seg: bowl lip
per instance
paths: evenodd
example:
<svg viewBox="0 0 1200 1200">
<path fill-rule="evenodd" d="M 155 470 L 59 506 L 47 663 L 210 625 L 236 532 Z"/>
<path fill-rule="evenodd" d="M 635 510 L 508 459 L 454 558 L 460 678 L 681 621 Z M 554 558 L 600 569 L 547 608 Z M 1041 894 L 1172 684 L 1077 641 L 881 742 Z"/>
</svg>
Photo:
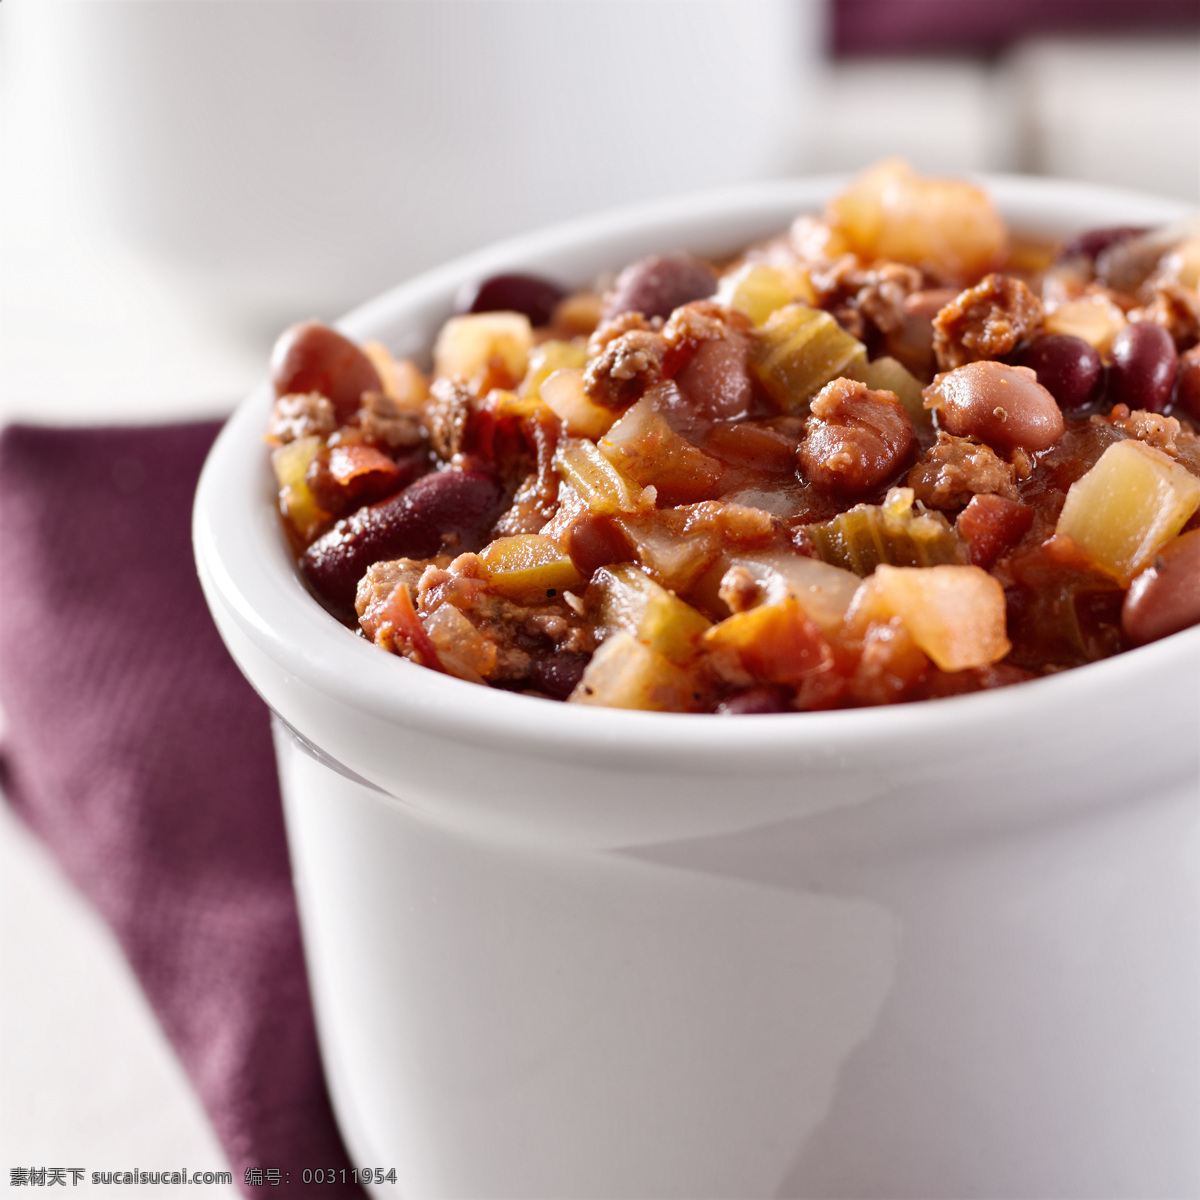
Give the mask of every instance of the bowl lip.
<svg viewBox="0 0 1200 1200">
<path fill-rule="evenodd" d="M 213 613 L 233 623 L 284 679 L 300 682 L 366 718 L 460 742 L 547 757 L 736 771 L 795 760 L 819 747 L 827 755 L 857 755 L 866 737 L 883 749 L 962 737 L 1001 736 L 1015 724 L 1046 723 L 1065 705 L 1094 704 L 1098 689 L 1118 695 L 1187 654 L 1200 660 L 1200 627 L 1102 661 L 1008 687 L 944 699 L 831 711 L 756 715 L 753 720 L 727 720 L 711 714 L 658 713 L 572 705 L 473 684 L 418 666 L 354 636 L 315 601 L 300 579 L 277 517 L 262 434 L 273 393 L 265 378 L 236 410 L 218 437 L 202 471 L 194 508 L 193 537 L 200 580 Z M 336 326 L 354 338 L 372 337 L 406 322 L 429 324 L 430 311 L 445 319 L 461 283 L 506 269 L 546 270 L 545 261 L 597 253 L 619 268 L 620 242 L 638 241 L 669 250 L 672 230 L 700 251 L 699 230 L 710 231 L 709 248 L 724 240 L 732 251 L 758 235 L 737 232 L 757 226 L 783 230 L 797 213 L 817 209 L 848 177 L 831 175 L 723 188 L 612 210 L 504 241 L 406 281 L 349 312 Z M 982 175 L 970 177 L 989 190 L 1011 227 L 1065 233 L 1088 226 L 1080 212 L 1101 211 L 1147 224 L 1177 219 L 1189 210 L 1186 203 L 1113 188 L 1032 177 Z M 239 662 L 254 685 L 264 664 Z"/>
</svg>

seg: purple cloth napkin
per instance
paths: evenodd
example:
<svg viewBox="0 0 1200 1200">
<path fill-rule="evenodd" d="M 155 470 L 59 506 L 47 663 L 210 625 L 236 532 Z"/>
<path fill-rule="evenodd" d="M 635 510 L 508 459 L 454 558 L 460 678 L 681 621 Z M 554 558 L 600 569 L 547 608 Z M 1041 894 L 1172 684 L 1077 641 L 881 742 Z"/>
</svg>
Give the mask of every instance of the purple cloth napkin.
<svg viewBox="0 0 1200 1200">
<path fill-rule="evenodd" d="M 1049 34 L 1092 34 L 1125 30 L 1144 33 L 1159 29 L 1200 27 L 1200 0 L 1008 0 L 1004 4 L 989 0 L 835 0 L 832 15 L 832 39 L 834 52 L 841 55 L 954 52 L 990 53 L 1028 37 Z"/>
<path fill-rule="evenodd" d="M 302 1169 L 350 1166 L 335 1126 L 319 1059 L 286 848 L 267 710 L 229 659 L 204 604 L 192 559 L 189 518 L 198 473 L 219 424 L 201 423 L 147 428 L 59 429 L 13 426 L 0 433 L 0 698 L 10 723 L 0 773 L 8 799 L 111 925 L 206 1108 L 240 1185 L 248 1168 L 279 1169 L 290 1178 L 289 1193 L 303 1192 Z M 362 1196 L 359 1186 L 321 1186 L 321 1195 Z"/>
</svg>

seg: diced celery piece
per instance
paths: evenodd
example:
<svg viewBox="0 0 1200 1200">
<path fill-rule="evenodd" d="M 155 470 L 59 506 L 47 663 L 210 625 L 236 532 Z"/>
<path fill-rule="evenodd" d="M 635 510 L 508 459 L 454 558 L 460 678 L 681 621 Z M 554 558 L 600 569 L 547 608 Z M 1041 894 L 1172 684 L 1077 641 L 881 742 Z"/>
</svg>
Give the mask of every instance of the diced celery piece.
<svg viewBox="0 0 1200 1200">
<path fill-rule="evenodd" d="M 537 396 L 544 381 L 552 374 L 561 369 L 582 369 L 586 364 L 586 348 L 574 342 L 554 339 L 545 341 L 533 348 L 529 355 L 527 370 L 519 390 L 523 396 Z"/>
<path fill-rule="evenodd" d="M 711 624 L 702 614 L 631 564 L 600 568 L 594 575 L 587 594 L 589 607 L 594 609 L 599 624 L 613 631 L 624 630 L 680 666 L 685 665 L 695 657 L 699 639 Z"/>
<path fill-rule="evenodd" d="M 479 553 L 485 576 L 492 590 L 519 602 L 530 603 L 558 595 L 564 590 L 582 582 L 582 577 L 563 548 L 548 538 L 533 534 L 522 534 L 496 539 Z"/>
<path fill-rule="evenodd" d="M 568 438 L 560 444 L 555 456 L 554 465 L 561 479 L 570 484 L 592 512 L 601 515 L 615 516 L 648 512 L 654 508 L 654 495 L 620 474 L 590 440 Z"/>
<path fill-rule="evenodd" d="M 627 410 L 598 443 L 598 449 L 623 475 L 643 486 L 654 485 L 667 503 L 681 503 L 710 498 L 725 468 L 720 462 L 689 442 L 674 430 L 655 408 L 652 396 L 646 395 Z"/>
<path fill-rule="evenodd" d="M 555 370 L 541 382 L 539 393 L 541 399 L 564 423 L 569 435 L 596 439 L 607 433 L 619 414 L 592 401 L 586 392 L 583 381 L 583 369 L 579 367 L 563 367 Z"/>
<path fill-rule="evenodd" d="M 569 702 L 628 709 L 658 711 L 692 711 L 699 707 L 703 695 L 694 674 L 677 665 L 629 633 L 621 630 L 606 639 L 594 654 L 579 683 L 568 698 Z"/>
<path fill-rule="evenodd" d="M 324 445 L 324 439 L 315 435 L 293 441 L 275 449 L 271 456 L 272 467 L 280 490 L 279 499 L 281 509 L 301 538 L 307 543 L 331 517 L 318 503 L 305 477 L 312 460 Z"/>
<path fill-rule="evenodd" d="M 847 367 L 847 377 L 862 381 L 872 390 L 892 392 L 905 409 L 916 427 L 932 427 L 932 412 L 923 405 L 923 387 L 920 381 L 896 359 L 889 356 L 882 356 L 872 360 L 858 360 Z"/>
<path fill-rule="evenodd" d="M 785 305 L 799 301 L 806 304 L 814 304 L 816 297 L 806 271 L 798 266 L 789 269 L 760 262 L 748 262 L 722 278 L 716 296 L 717 302 L 746 314 L 757 325 L 762 325 L 772 313 Z"/>
<path fill-rule="evenodd" d="M 1200 505 L 1200 480 L 1163 452 L 1137 440 L 1129 439 L 1110 444 L 1093 467 L 1070 487 L 1055 532 L 1068 537 L 1093 558 L 1099 568 L 1124 585 L 1149 564 L 1163 545 L 1179 532 Z"/>
<path fill-rule="evenodd" d="M 756 333 L 751 356 L 751 367 L 768 394 L 790 415 L 806 412 L 810 400 L 825 384 L 844 374 L 853 362 L 867 355 L 863 344 L 844 331 L 829 313 L 802 305 L 790 304 L 773 312 Z"/>
<path fill-rule="evenodd" d="M 850 570 L 861 577 L 868 575 L 880 564 L 927 567 L 939 564 L 966 563 L 970 557 L 965 542 L 941 513 L 927 510 L 914 511 L 912 488 L 892 488 L 883 505 L 858 505 L 823 523 L 810 525 L 806 528 L 821 558 L 827 563 Z"/>
<path fill-rule="evenodd" d="M 434 346 L 434 361 L 435 375 L 470 381 L 486 372 L 492 359 L 499 358 L 514 382 L 524 378 L 533 341 L 532 330 L 528 317 L 514 312 L 488 312 L 451 317 L 442 328 Z"/>
<path fill-rule="evenodd" d="M 884 623 L 897 616 L 920 648 L 944 671 L 954 671 L 989 665 L 1002 659 L 1012 648 L 1006 634 L 1006 607 L 1001 583 L 979 567 L 968 565 L 942 565 L 930 567 L 893 567 L 882 563 L 871 576 L 863 581 L 847 615 L 847 626 L 863 632 L 870 623 Z"/>
</svg>

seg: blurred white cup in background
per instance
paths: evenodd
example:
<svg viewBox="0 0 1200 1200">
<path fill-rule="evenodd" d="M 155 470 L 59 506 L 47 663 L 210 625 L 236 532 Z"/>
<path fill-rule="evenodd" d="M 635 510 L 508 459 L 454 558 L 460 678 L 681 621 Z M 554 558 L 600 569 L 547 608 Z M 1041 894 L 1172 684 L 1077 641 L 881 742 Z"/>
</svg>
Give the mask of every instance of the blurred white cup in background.
<svg viewBox="0 0 1200 1200">
<path fill-rule="evenodd" d="M 777 174 L 804 164 L 805 88 L 814 82 L 820 58 L 823 6 L 820 0 L 428 0 L 288 2 L 54 3 L 17 0 L 6 7 L 5 64 L 18 68 L 6 100 L 18 138 L 40 143 L 38 171 L 19 180 L 31 210 L 65 209 L 61 219 L 88 221 L 170 269 L 184 290 L 237 320 L 262 327 L 313 311 L 328 316 L 398 280 L 495 238 L 626 201 Z"/>
</svg>

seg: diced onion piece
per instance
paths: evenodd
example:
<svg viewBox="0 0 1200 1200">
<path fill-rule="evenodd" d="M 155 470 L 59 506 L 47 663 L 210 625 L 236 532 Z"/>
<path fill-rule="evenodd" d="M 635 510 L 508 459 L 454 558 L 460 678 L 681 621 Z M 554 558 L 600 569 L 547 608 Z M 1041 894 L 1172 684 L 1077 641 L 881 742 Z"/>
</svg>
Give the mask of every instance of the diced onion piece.
<svg viewBox="0 0 1200 1200">
<path fill-rule="evenodd" d="M 822 631 L 828 635 L 836 633 L 842 626 L 845 614 L 861 581 L 859 577 L 852 572 L 800 554 L 783 551 L 764 551 L 736 554 L 728 560 L 730 566 L 740 566 L 748 570 L 762 589 L 765 604 L 777 604 L 788 598 L 796 600 Z"/>
<path fill-rule="evenodd" d="M 638 560 L 660 584 L 682 594 L 686 595 L 720 554 L 720 534 L 712 529 L 682 530 L 677 517 L 681 509 L 667 509 L 616 519 L 618 527 L 635 549 Z"/>
<path fill-rule="evenodd" d="M 968 182 L 920 177 L 906 163 L 895 159 L 881 162 L 854 180 L 848 190 L 830 202 L 829 215 L 835 229 L 844 235 L 852 251 L 865 260 L 886 259 L 909 263 L 943 280 L 964 281 L 977 278 L 1000 263 L 1008 240 L 1006 227 L 985 191 Z"/>
<path fill-rule="evenodd" d="M 495 672 L 498 654 L 495 644 L 483 636 L 467 618 L 452 604 L 443 603 L 429 616 L 425 618 L 423 624 L 446 672 L 470 682 L 483 683 Z"/>
<path fill-rule="evenodd" d="M 643 486 L 654 485 L 666 503 L 684 503 L 710 498 L 724 470 L 720 462 L 689 442 L 671 428 L 661 414 L 655 410 L 652 397 L 644 396 L 625 412 L 598 443 L 598 449 L 623 475 Z"/>
<path fill-rule="evenodd" d="M 750 261 L 722 278 L 715 297 L 717 302 L 746 314 L 757 325 L 762 325 L 774 311 L 788 304 L 798 301 L 808 305 L 816 304 L 816 296 L 806 271 L 798 266 L 791 268 Z"/>
<path fill-rule="evenodd" d="M 613 631 L 626 631 L 678 665 L 685 665 L 695 657 L 699 639 L 711 623 L 698 611 L 631 564 L 597 569 L 588 590 L 588 604 L 594 607 L 598 623 Z"/>
<path fill-rule="evenodd" d="M 1179 531 L 1200 505 L 1200 480 L 1163 452 L 1140 441 L 1127 438 L 1108 447 L 1093 467 L 1070 487 L 1055 532 L 1070 538 L 1094 560 L 1099 568 L 1124 585 L 1149 564 L 1162 546 Z"/>
<path fill-rule="evenodd" d="M 1006 635 L 1006 609 L 1004 592 L 999 582 L 979 567 L 964 565 L 942 565 L 930 567 L 894 567 L 883 564 L 861 584 L 847 615 L 847 627 L 863 631 L 870 623 L 884 623 L 897 616 L 918 645 L 944 672 L 987 666 L 1002 659 L 1012 647 Z"/>
<path fill-rule="evenodd" d="M 872 390 L 890 392 L 897 397 L 915 426 L 929 428 L 932 424 L 932 412 L 923 405 L 923 384 L 895 358 L 888 356 L 881 356 L 869 361 L 862 359 L 851 363 L 846 372 L 848 377 L 863 382 Z"/>
<path fill-rule="evenodd" d="M 826 522 L 807 526 L 807 530 L 821 558 L 827 563 L 850 570 L 860 576 L 869 575 L 880 563 L 896 566 L 930 566 L 949 563 L 966 563 L 969 549 L 941 512 L 914 510 L 914 494 L 911 488 L 893 488 L 888 493 L 883 505 L 857 505 Z"/>
<path fill-rule="evenodd" d="M 329 454 L 329 475 L 336 483 L 344 487 L 363 476 L 375 475 L 382 478 L 394 477 L 400 474 L 394 460 L 371 444 L 350 442 L 332 447 Z"/>
<path fill-rule="evenodd" d="M 1089 343 L 1102 354 L 1107 354 L 1116 335 L 1127 323 L 1124 312 L 1105 295 L 1094 294 L 1065 302 L 1045 314 L 1043 325 L 1045 333 L 1061 334 L 1078 337 Z"/>
<path fill-rule="evenodd" d="M 470 380 L 485 373 L 493 359 L 500 359 L 513 381 L 524 379 L 533 342 L 532 328 L 526 315 L 510 312 L 489 312 L 451 317 L 441 329 L 434 347 L 434 361 L 435 375 Z"/>
<path fill-rule="evenodd" d="M 579 683 L 568 698 L 568 702 L 628 709 L 659 711 L 691 711 L 697 708 L 702 697 L 693 675 L 627 632 L 621 631 L 605 640 L 592 657 Z"/>
<path fill-rule="evenodd" d="M 550 339 L 534 347 L 529 356 L 526 374 L 519 390 L 523 396 L 537 396 L 542 384 L 552 373 L 565 368 L 583 368 L 586 364 L 587 353 L 584 346 L 571 341 Z"/>
<path fill-rule="evenodd" d="M 583 381 L 583 369 L 578 367 L 565 367 L 555 370 L 541 381 L 538 393 L 541 399 L 565 424 L 568 434 L 595 440 L 608 432 L 617 416 L 616 412 L 595 403 L 587 396 Z"/>
<path fill-rule="evenodd" d="M 600 452 L 594 443 L 584 439 L 566 439 L 559 447 L 555 455 L 554 464 L 560 478 L 573 487 L 594 514 L 613 516 L 642 513 L 654 509 L 654 489 L 645 490 L 622 475 Z"/>
<path fill-rule="evenodd" d="M 305 478 L 308 469 L 314 457 L 324 447 L 324 439 L 315 435 L 295 440 L 272 451 L 271 460 L 273 469 L 280 490 L 279 501 L 282 510 L 300 537 L 307 541 L 311 539 L 320 527 L 330 519 L 330 515 L 318 503 Z"/>
<path fill-rule="evenodd" d="M 775 310 L 757 332 L 750 359 L 751 367 L 768 394 L 789 414 L 804 413 L 813 395 L 834 378 L 844 375 L 850 364 L 866 355 L 864 345 L 844 331 L 829 313 L 802 305 L 791 304 Z"/>
<path fill-rule="evenodd" d="M 494 540 L 479 553 L 482 569 L 491 590 L 522 603 L 531 603 L 561 594 L 563 590 L 582 583 L 582 577 L 563 548 L 548 538 L 534 534 L 520 534 Z"/>
<path fill-rule="evenodd" d="M 704 636 L 705 647 L 711 654 L 734 654 L 740 666 L 753 680 L 771 683 L 796 683 L 814 672 L 828 667 L 833 662 L 830 647 L 816 625 L 797 601 L 789 597 L 778 604 L 764 605 L 733 615 L 710 628 Z"/>
</svg>

